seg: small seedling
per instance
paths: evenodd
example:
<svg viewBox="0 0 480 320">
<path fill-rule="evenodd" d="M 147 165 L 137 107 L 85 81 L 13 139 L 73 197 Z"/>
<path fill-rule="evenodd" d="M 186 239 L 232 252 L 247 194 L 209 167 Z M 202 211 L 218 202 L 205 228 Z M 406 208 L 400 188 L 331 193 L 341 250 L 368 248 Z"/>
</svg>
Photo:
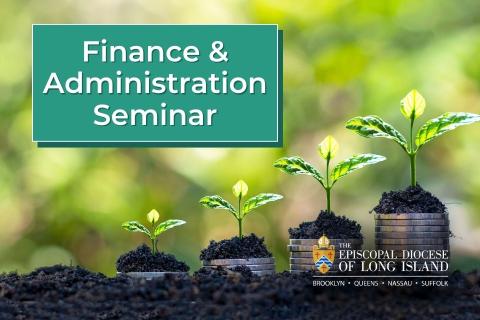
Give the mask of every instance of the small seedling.
<svg viewBox="0 0 480 320">
<path fill-rule="evenodd" d="M 410 134 L 408 143 L 403 135 L 392 126 L 376 115 L 372 115 L 361 117 L 356 117 L 346 122 L 346 127 L 354 131 L 361 136 L 369 138 L 380 137 L 390 139 L 398 143 L 410 158 L 411 185 L 416 187 L 416 157 L 419 150 L 428 142 L 443 134 L 452 130 L 458 127 L 480 121 L 480 115 L 471 113 L 459 112 L 447 112 L 436 118 L 429 120 L 418 130 L 414 139 L 413 129 L 415 120 L 423 114 L 426 106 L 425 98 L 416 90 L 412 90 L 401 101 L 401 112 L 406 119 L 410 121 Z"/>
<path fill-rule="evenodd" d="M 152 247 L 152 254 L 154 255 L 158 252 L 157 245 L 158 240 L 158 236 L 167 230 L 185 224 L 186 222 L 182 220 L 173 219 L 167 220 L 157 224 L 160 216 L 157 210 L 153 209 L 147 215 L 147 220 L 151 225 L 151 229 L 149 229 L 139 222 L 137 221 L 129 221 L 122 224 L 122 228 L 128 231 L 135 232 L 141 232 L 147 235 L 151 241 Z"/>
<path fill-rule="evenodd" d="M 293 175 L 309 175 L 313 177 L 322 185 L 326 192 L 327 211 L 331 213 L 331 190 L 335 183 L 342 177 L 354 171 L 369 165 L 377 163 L 386 159 L 385 157 L 374 154 L 365 154 L 355 155 L 338 163 L 330 172 L 330 162 L 335 156 L 339 148 L 337 141 L 331 136 L 327 136 L 318 146 L 318 151 L 321 157 L 326 160 L 326 164 L 325 177 L 312 165 L 302 158 L 297 156 L 281 158 L 274 162 L 274 167 L 278 168 L 284 172 Z"/>
<path fill-rule="evenodd" d="M 233 195 L 238 199 L 238 210 L 233 207 L 230 203 L 218 195 L 206 196 L 200 199 L 199 203 L 205 207 L 215 209 L 223 209 L 228 211 L 234 216 L 238 223 L 239 238 L 243 238 L 242 227 L 243 220 L 247 214 L 251 212 L 252 210 L 271 202 L 279 200 L 284 197 L 280 195 L 271 193 L 261 193 L 245 201 L 242 207 L 242 199 L 248 194 L 248 185 L 243 180 L 239 180 L 232 188 Z"/>
</svg>

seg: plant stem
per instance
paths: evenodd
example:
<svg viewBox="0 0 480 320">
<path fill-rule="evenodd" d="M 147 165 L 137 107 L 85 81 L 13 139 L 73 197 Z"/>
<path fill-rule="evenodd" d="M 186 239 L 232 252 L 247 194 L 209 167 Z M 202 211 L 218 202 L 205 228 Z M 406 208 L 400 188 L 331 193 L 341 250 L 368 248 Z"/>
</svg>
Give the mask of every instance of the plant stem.
<svg viewBox="0 0 480 320">
<path fill-rule="evenodd" d="M 326 188 L 327 204 L 327 212 L 330 213 L 331 211 L 331 193 L 330 195 L 331 188 Z"/>
<path fill-rule="evenodd" d="M 151 239 L 152 245 L 152 254 L 154 255 L 156 254 L 156 250 L 155 241 L 152 237 Z"/>
<path fill-rule="evenodd" d="M 416 153 L 414 153 L 409 155 L 410 159 L 411 177 L 411 184 L 414 188 L 416 185 Z"/>
<path fill-rule="evenodd" d="M 409 154 L 410 160 L 411 186 L 415 187 L 416 185 L 416 152 L 414 144 L 413 133 L 414 119 L 412 116 L 410 123 L 410 146 L 408 154 Z"/>
<path fill-rule="evenodd" d="M 239 233 L 239 237 L 241 238 L 243 237 L 242 230 L 242 219 L 238 219 Z"/>
<path fill-rule="evenodd" d="M 326 171 L 326 186 L 325 188 L 326 192 L 327 208 L 327 212 L 330 213 L 331 211 L 331 195 L 330 193 L 331 189 L 329 176 L 329 172 L 330 158 L 327 158 Z"/>
<path fill-rule="evenodd" d="M 243 237 L 242 228 L 242 219 L 243 219 L 242 215 L 241 198 L 242 198 L 240 194 L 238 201 L 238 208 L 239 214 L 238 218 L 239 230 L 239 238 L 241 239 Z"/>
<path fill-rule="evenodd" d="M 152 237 L 151 236 L 152 248 L 152 254 L 155 255 L 157 250 L 156 246 L 156 242 L 154 238 Z M 152 228 L 151 235 L 152 233 L 152 236 L 155 231 L 155 224 L 154 222 L 150 223 L 152 224 Z"/>
</svg>

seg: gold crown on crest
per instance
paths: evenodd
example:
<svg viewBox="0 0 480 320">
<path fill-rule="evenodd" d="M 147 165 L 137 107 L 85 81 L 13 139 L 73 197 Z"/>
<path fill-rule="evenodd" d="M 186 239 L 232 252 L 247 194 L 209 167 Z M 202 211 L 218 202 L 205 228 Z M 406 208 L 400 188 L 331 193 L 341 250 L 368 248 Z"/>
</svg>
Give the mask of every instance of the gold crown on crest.
<svg viewBox="0 0 480 320">
<path fill-rule="evenodd" d="M 330 240 L 325 235 L 324 233 L 319 239 L 318 242 L 319 248 L 328 248 L 330 244 Z"/>
</svg>

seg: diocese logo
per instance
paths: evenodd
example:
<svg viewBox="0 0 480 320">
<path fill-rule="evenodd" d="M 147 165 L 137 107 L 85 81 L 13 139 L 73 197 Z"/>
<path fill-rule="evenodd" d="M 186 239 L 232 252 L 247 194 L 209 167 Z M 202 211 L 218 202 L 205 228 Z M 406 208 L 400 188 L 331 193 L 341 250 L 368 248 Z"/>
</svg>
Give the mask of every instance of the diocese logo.
<svg viewBox="0 0 480 320">
<path fill-rule="evenodd" d="M 332 266 L 335 258 L 335 247 L 332 245 L 330 245 L 330 240 L 324 235 L 318 239 L 318 246 L 314 244 L 312 251 L 312 255 L 315 266 L 323 275 L 328 272 Z"/>
</svg>

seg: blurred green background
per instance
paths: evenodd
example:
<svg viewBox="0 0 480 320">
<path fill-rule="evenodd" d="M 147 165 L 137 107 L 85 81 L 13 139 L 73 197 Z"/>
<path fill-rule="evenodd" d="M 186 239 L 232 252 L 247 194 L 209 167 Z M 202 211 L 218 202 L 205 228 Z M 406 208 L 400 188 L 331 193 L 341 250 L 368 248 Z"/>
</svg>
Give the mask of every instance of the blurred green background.
<svg viewBox="0 0 480 320">
<path fill-rule="evenodd" d="M 175 217 L 187 220 L 188 224 L 161 235 L 159 246 L 186 261 L 195 271 L 199 266 L 198 254 L 213 239 L 220 240 L 236 234 L 237 225 L 226 212 L 203 209 L 197 204 L 200 196 L 217 193 L 231 200 L 231 186 L 241 177 L 250 185 L 250 193 L 275 192 L 285 195 L 285 200 L 263 207 L 246 219 L 245 232 L 254 232 L 265 237 L 278 262 L 278 270 L 287 269 L 287 229 L 305 220 L 312 220 L 325 205 L 323 189 L 312 178 L 287 176 L 272 167 L 273 160 L 285 155 L 301 155 L 314 164 L 323 165 L 316 153 L 316 145 L 328 134 L 333 134 L 341 145 L 337 160 L 359 152 L 373 152 L 388 156 L 388 161 L 360 171 L 340 181 L 333 192 L 333 210 L 357 220 L 362 225 L 367 247 L 373 244 L 374 221 L 368 210 L 374 207 L 383 191 L 404 188 L 409 182 L 408 160 L 399 147 L 387 140 L 366 140 L 344 129 L 344 122 L 355 115 L 378 114 L 406 133 L 408 125 L 399 112 L 399 100 L 412 88 L 416 88 L 427 98 L 427 109 L 419 124 L 446 111 L 466 111 L 480 113 L 480 13 L 478 1 L 419 0 L 401 1 L 292 1 L 282 0 L 174 1 L 133 0 L 113 1 L 35 1 L 1 0 L 0 8 L 0 270 L 27 271 L 39 266 L 57 263 L 77 263 L 90 269 L 113 275 L 116 257 L 141 243 L 144 239 L 141 234 L 132 234 L 122 230 L 119 225 L 130 218 L 144 221 L 145 213 L 156 207 L 164 219 Z M 31 141 L 31 23 L 278 23 L 284 31 L 284 149 L 39 149 Z M 473 125 L 444 136 L 423 149 L 419 158 L 418 178 L 420 183 L 447 203 L 451 215 L 453 268 L 468 270 L 480 266 L 480 168 L 478 164 L 480 125 Z"/>
</svg>

